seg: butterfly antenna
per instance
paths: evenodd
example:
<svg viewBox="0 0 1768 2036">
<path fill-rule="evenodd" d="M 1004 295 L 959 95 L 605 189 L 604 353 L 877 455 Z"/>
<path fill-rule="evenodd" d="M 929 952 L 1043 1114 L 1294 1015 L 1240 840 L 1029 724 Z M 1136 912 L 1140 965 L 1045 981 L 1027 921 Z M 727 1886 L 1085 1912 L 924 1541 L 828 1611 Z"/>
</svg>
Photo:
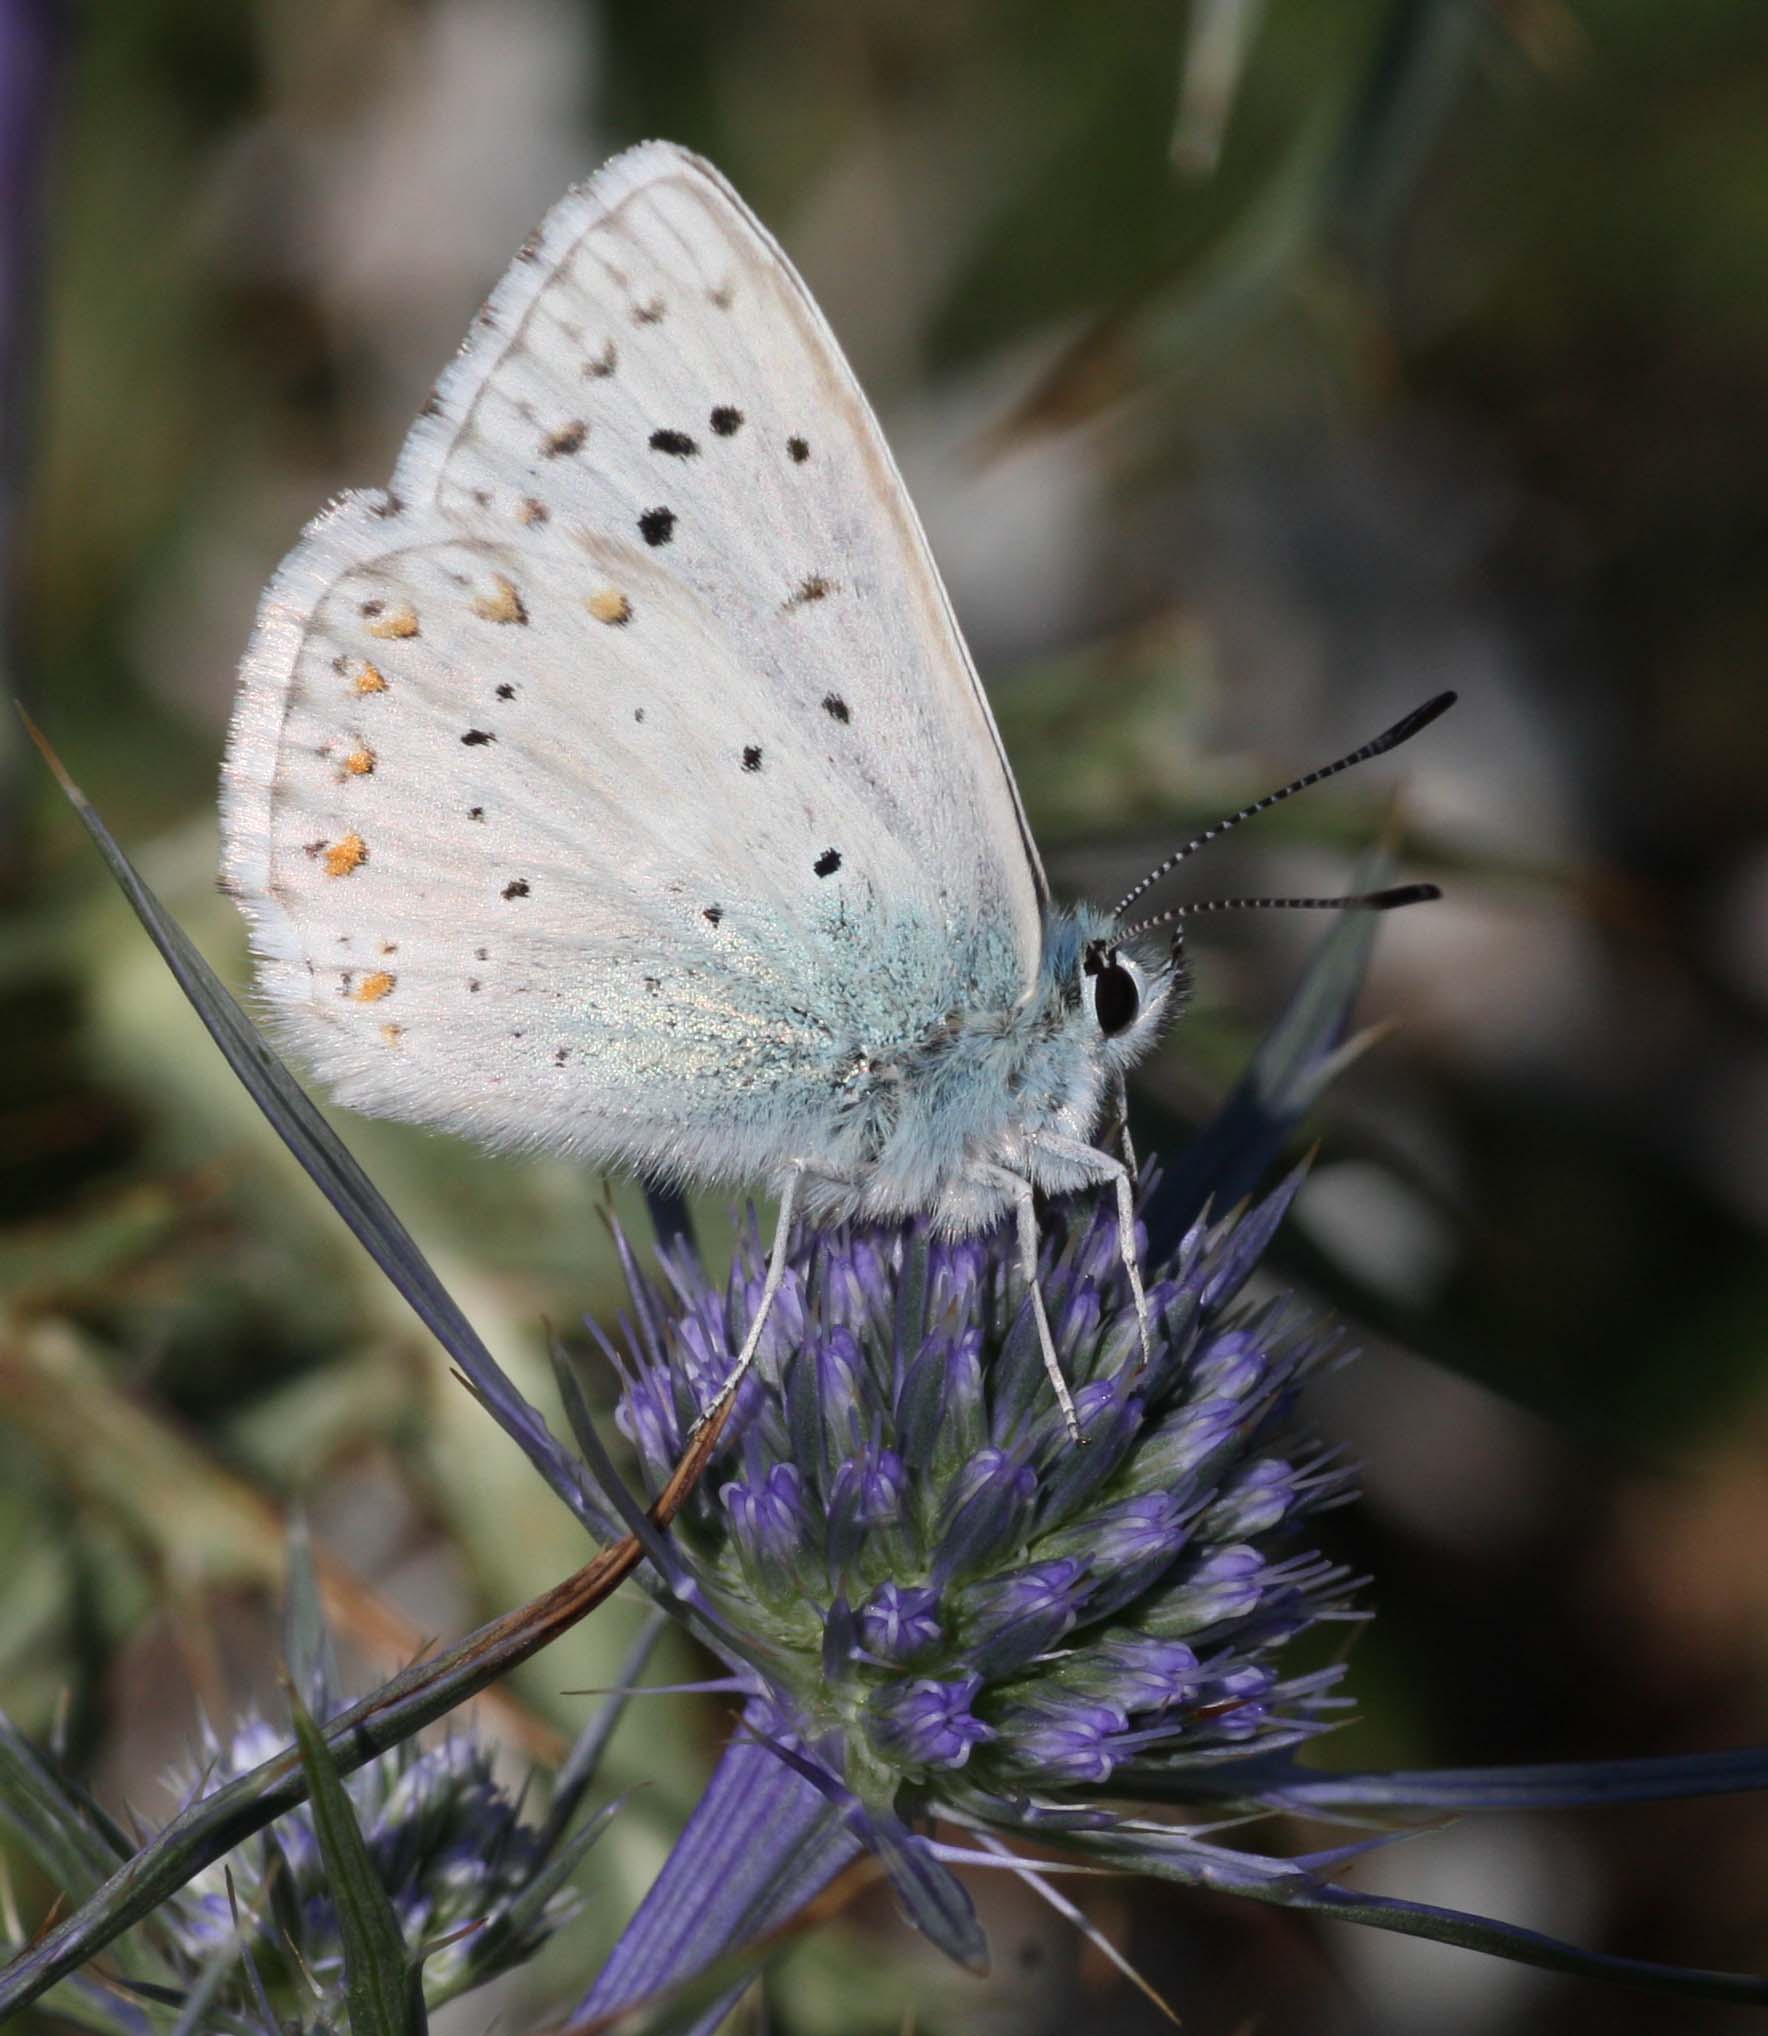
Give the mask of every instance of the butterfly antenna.
<svg viewBox="0 0 1768 2036">
<path fill-rule="evenodd" d="M 1191 854 L 1234 827 L 1322 781 L 1398 747 L 1442 715 L 1458 699 L 1455 691 L 1445 691 L 1429 700 L 1369 742 L 1333 762 L 1309 772 L 1215 824 L 1177 850 L 1129 890 L 1114 908 L 1113 918 L 1120 918 L 1126 908 Z M 1195 906 L 1187 910 L 1218 909 L 1255 903 L 1302 905 L 1352 905 L 1357 900 L 1323 900 L 1220 901 L 1214 908 Z"/>
<path fill-rule="evenodd" d="M 1432 882 L 1416 882 L 1367 893 L 1327 897 L 1239 897 L 1198 901 L 1176 907 L 1124 929 L 1120 937 L 1126 940 L 1153 929 L 1205 913 L 1232 910 L 1278 909 L 1320 909 L 1384 911 L 1441 898 L 1440 888 Z"/>
</svg>

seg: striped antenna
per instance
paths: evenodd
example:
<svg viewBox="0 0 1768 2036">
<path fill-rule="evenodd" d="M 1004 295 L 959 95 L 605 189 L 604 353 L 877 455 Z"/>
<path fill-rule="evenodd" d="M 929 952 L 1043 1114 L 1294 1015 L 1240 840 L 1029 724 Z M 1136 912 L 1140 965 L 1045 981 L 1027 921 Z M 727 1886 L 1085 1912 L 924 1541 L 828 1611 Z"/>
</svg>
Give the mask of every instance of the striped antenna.
<svg viewBox="0 0 1768 2036">
<path fill-rule="evenodd" d="M 1334 762 L 1305 774 L 1205 830 L 1166 859 L 1128 891 L 1113 910 L 1113 918 L 1120 918 L 1130 904 L 1197 850 L 1238 825 L 1319 782 L 1398 747 L 1442 715 L 1458 698 L 1454 691 L 1444 691 L 1419 707 L 1374 739 Z M 1298 905 L 1351 904 L 1351 900 L 1294 900 L 1286 901 L 1221 901 L 1222 907 L 1260 902 L 1285 903 Z"/>
<path fill-rule="evenodd" d="M 1126 941 L 1155 928 L 1176 923 L 1204 913 L 1231 910 L 1276 909 L 1324 909 L 1384 911 L 1441 898 L 1441 891 L 1435 883 L 1419 882 L 1386 888 L 1375 892 L 1329 897 L 1240 897 L 1197 901 L 1182 905 L 1123 929 L 1119 937 Z"/>
</svg>

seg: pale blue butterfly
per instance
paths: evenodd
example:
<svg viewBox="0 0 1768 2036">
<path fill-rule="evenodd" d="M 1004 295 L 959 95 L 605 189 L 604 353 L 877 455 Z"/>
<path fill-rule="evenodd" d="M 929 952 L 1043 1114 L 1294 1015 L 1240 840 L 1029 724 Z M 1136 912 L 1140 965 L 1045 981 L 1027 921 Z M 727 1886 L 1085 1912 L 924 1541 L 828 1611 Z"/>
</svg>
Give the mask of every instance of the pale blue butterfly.
<svg viewBox="0 0 1768 2036">
<path fill-rule="evenodd" d="M 794 1217 L 929 1218 L 944 1233 L 970 1233 L 1012 1214 L 1051 1383 L 1074 1424 L 1037 1287 L 1035 1195 L 1109 1185 L 1146 1348 L 1122 1084 L 1181 999 L 1179 945 L 1146 937 L 1196 906 L 1126 929 L 1122 911 L 1192 843 L 1111 910 L 1053 905 L 989 708 L 892 457 L 824 319 L 783 253 L 712 168 L 674 146 L 650 143 L 620 156 L 561 202 L 519 255 L 422 409 L 386 492 L 347 495 L 311 525 L 266 592 L 244 668 L 224 780 L 225 880 L 248 914 L 262 985 L 297 1053 L 353 1107 L 683 1183 L 767 1182 L 780 1204 L 767 1280 L 723 1400 L 756 1354 Z M 1329 770 L 1392 746 L 1447 704 L 1444 698 Z M 1350 902 L 1385 906 L 1430 892 L 1417 886 Z"/>
</svg>

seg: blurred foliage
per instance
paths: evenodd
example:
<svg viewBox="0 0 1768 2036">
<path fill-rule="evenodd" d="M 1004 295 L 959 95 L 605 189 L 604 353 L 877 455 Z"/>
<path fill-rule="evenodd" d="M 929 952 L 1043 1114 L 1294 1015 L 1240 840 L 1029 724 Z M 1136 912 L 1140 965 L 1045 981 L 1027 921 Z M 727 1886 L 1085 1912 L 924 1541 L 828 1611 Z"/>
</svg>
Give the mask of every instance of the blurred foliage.
<svg viewBox="0 0 1768 2036">
<path fill-rule="evenodd" d="M 6 183 L 0 512 L 3 661 L 93 798 L 203 948 L 243 980 L 240 929 L 214 888 L 214 769 L 259 583 L 328 492 L 381 478 L 432 371 L 556 189 L 620 144 L 661 131 L 717 159 L 801 263 L 879 404 L 953 585 L 1058 886 L 1110 896 L 1195 827 L 1451 683 L 1464 704 L 1384 781 L 1335 786 L 1222 846 L 1194 882 L 1208 893 L 1333 886 L 1385 826 L 1402 872 L 1441 879 L 1449 901 L 1386 927 L 1364 1017 L 1398 1022 L 1315 1115 L 1322 1156 L 1290 1241 L 1292 1272 L 1371 1330 L 1371 1353 L 1323 1411 L 1367 1464 L 1368 1498 L 1338 1528 L 1383 1608 L 1353 1671 L 1364 1715 L 1328 1757 L 1412 1762 L 1690 1749 L 1760 1736 L 1768 1674 L 1768 1042 L 1764 474 L 1768 442 L 1768 17 L 1744 0 L 1193 0 L 691 4 L 691 0 L 142 0 L 77 8 L 0 0 L 2 17 L 48 30 L 57 68 L 34 257 L 28 183 Z M 567 1518 L 499 1440 L 233 1086 L 10 723 L 0 733 L 0 1704 L 37 1731 L 62 1699 L 68 1755 L 107 1800 L 141 1797 L 193 1737 L 193 1691 L 219 1717 L 266 1686 L 282 1508 L 310 1506 L 340 1630 L 375 1667 L 562 1577 L 585 1553 Z M 1198 2030 L 1668 2030 L 1663 2008 L 1116 1890 L 1090 1907 Z M 353 1120 L 351 1143 L 504 1363 L 547 1405 L 541 1325 L 612 1305 L 602 1196 L 642 1229 L 638 1191 Z M 1758 1813 L 1737 1805 L 1621 1814 L 1506 1854 L 1441 1840 L 1445 1897 L 1662 1957 L 1768 1966 Z M 1136 1103 L 1140 1144 L 1170 1149 L 1231 1086 L 1294 973 L 1307 929 L 1267 917 L 1198 942 L 1199 1001 Z M 660 1697 L 622 1728 L 612 1771 L 649 1782 L 597 1854 L 596 1928 L 617 1924 L 697 1786 L 723 1722 L 716 1706 Z M 793 1956 L 778 1985 L 786 2027 L 891 2027 L 907 1987 L 929 2028 L 975 2027 L 976 2001 L 885 1940 L 882 1907 Z M 994 1891 L 994 2027 L 1141 2026 L 1149 2011 Z M 556 1751 L 631 1637 L 615 1607 L 530 1668 L 490 1719 L 530 1752 Z M 555 1947 L 524 2013 L 591 1967 L 594 1932 Z M 1682 2009 L 1676 2029 L 1729 2030 L 1726 2012 Z"/>
</svg>

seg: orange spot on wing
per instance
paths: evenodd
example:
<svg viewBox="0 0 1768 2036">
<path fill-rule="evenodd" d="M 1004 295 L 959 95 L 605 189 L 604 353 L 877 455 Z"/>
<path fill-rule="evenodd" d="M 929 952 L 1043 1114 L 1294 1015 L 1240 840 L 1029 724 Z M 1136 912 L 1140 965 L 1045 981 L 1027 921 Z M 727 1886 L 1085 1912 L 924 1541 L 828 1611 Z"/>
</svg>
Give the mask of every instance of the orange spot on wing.
<svg viewBox="0 0 1768 2036">
<path fill-rule="evenodd" d="M 593 618 L 603 623 L 616 626 L 622 625 L 630 620 L 632 612 L 630 603 L 624 594 L 613 590 L 606 590 L 591 596 L 586 603 Z"/>
<path fill-rule="evenodd" d="M 419 634 L 419 620 L 414 610 L 407 604 L 402 604 L 369 621 L 368 633 L 382 640 L 399 640 L 412 638 Z"/>
<path fill-rule="evenodd" d="M 364 747 L 359 747 L 344 758 L 343 769 L 352 776 L 365 776 L 373 773 L 376 763 L 376 759 L 372 751 Z"/>
<path fill-rule="evenodd" d="M 351 832 L 324 851 L 324 862 L 328 876 L 343 877 L 352 873 L 366 862 L 368 855 L 367 847 L 360 835 Z"/>
<path fill-rule="evenodd" d="M 352 993 L 354 1000 L 365 1003 L 373 1003 L 382 1000 L 394 989 L 396 978 L 391 972 L 377 971 L 365 977 Z"/>
<path fill-rule="evenodd" d="M 528 615 L 515 584 L 505 575 L 493 573 L 495 590 L 492 594 L 475 598 L 472 604 L 474 613 L 482 619 L 499 624 L 526 624 Z"/>
<path fill-rule="evenodd" d="M 379 670 L 371 663 L 364 661 L 354 683 L 354 691 L 361 696 L 383 693 L 388 690 L 388 682 Z"/>
<path fill-rule="evenodd" d="M 404 1028 L 396 1024 L 387 1024 L 380 1027 L 382 1040 L 390 1046 L 395 1045 L 402 1035 Z"/>
</svg>

